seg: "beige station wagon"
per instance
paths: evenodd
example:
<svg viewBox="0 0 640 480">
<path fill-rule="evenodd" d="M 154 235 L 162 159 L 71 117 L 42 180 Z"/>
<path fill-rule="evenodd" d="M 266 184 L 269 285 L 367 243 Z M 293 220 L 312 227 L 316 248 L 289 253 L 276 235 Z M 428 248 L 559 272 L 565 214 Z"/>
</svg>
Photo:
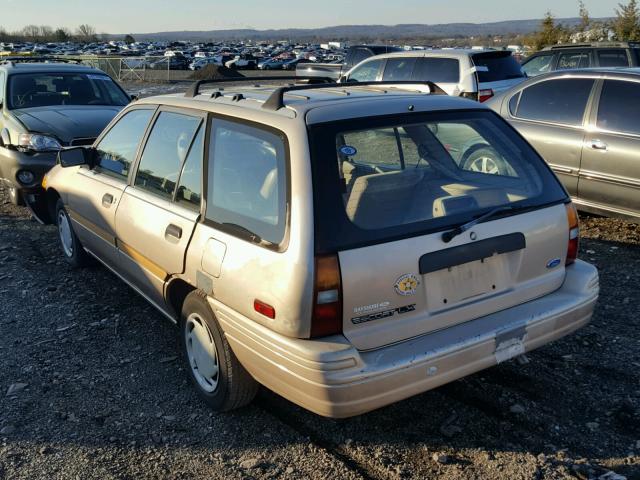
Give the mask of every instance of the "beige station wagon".
<svg viewBox="0 0 640 480">
<path fill-rule="evenodd" d="M 375 82 L 355 85 L 219 86 L 201 93 L 201 81 L 184 94 L 147 98 L 126 107 L 91 147 L 64 150 L 43 183 L 46 193 L 31 207 L 42 220 L 57 224 L 64 257 L 76 267 L 95 257 L 177 324 L 189 376 L 200 395 L 214 410 L 225 411 L 250 403 L 260 384 L 321 416 L 346 417 L 376 409 L 508 360 L 568 334 L 589 322 L 599 293 L 596 268 L 577 259 L 579 220 L 564 188 L 527 142 L 497 114 L 471 100 L 403 90 Z M 466 150 L 488 145 L 503 158 L 506 167 L 499 172 L 485 172 L 459 166 Z"/>
</svg>

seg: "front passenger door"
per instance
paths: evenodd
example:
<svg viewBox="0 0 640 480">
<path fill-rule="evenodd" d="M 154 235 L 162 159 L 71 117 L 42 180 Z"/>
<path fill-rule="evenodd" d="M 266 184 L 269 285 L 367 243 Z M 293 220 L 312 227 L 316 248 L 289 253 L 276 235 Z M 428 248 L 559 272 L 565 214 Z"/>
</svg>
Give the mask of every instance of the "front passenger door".
<svg viewBox="0 0 640 480">
<path fill-rule="evenodd" d="M 163 307 L 165 282 L 171 275 L 183 272 L 185 255 L 195 225 L 200 215 L 202 184 L 202 162 L 206 120 L 204 114 L 166 108 L 160 111 L 151 130 L 138 165 L 133 184 L 126 189 L 116 214 L 116 232 L 118 239 L 119 256 L 124 276 L 150 300 L 159 306 Z"/>
</svg>

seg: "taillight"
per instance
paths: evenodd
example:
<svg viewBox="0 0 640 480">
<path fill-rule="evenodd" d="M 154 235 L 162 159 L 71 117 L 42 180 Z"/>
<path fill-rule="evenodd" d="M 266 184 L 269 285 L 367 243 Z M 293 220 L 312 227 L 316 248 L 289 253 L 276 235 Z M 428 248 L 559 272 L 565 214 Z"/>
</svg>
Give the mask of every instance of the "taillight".
<svg viewBox="0 0 640 480">
<path fill-rule="evenodd" d="M 478 99 L 480 103 L 484 102 L 488 100 L 494 96 L 494 91 L 491 89 L 483 89 L 485 90 L 480 90 L 478 93 Z"/>
<path fill-rule="evenodd" d="M 341 278 L 339 262 L 337 255 L 317 256 L 315 260 L 314 297 L 313 310 L 311 328 L 311 337 L 321 337 L 334 334 L 338 334 L 342 332 L 342 293 Z"/>
<path fill-rule="evenodd" d="M 573 203 L 568 203 L 566 206 L 569 234 L 568 247 L 567 254 L 566 265 L 570 265 L 576 261 L 578 255 L 579 243 L 579 219 L 577 211 Z"/>
</svg>

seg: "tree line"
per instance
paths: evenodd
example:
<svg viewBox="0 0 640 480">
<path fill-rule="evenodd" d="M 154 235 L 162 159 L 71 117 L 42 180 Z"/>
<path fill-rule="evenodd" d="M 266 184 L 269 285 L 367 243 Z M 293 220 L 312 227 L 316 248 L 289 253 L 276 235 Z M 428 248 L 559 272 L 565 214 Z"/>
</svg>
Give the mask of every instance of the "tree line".
<svg viewBox="0 0 640 480">
<path fill-rule="evenodd" d="M 551 11 L 547 11 L 540 24 L 539 29 L 526 38 L 526 43 L 536 50 L 555 44 L 569 42 L 602 41 L 640 41 L 640 12 L 638 8 L 637 0 L 630 0 L 625 4 L 620 2 L 615 10 L 615 15 L 610 21 L 598 21 L 590 18 L 589 12 L 582 1 L 578 2 L 580 23 L 571 28 L 557 22 Z"/>
<path fill-rule="evenodd" d="M 109 35 L 105 34 L 98 34 L 95 28 L 88 24 L 81 24 L 73 31 L 67 28 L 55 28 L 45 25 L 28 25 L 18 31 L 10 32 L 0 26 L 0 42 L 28 42 L 37 43 L 60 42 L 66 42 L 73 41 L 85 43 L 90 43 L 105 39 Z M 132 43 L 136 40 L 130 35 L 126 35 L 123 40 L 128 43 Z"/>
</svg>

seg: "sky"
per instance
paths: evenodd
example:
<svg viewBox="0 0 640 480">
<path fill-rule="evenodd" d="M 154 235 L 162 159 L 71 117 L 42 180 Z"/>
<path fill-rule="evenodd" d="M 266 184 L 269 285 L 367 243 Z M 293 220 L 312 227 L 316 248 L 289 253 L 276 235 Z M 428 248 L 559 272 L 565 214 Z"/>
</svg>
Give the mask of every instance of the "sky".
<svg viewBox="0 0 640 480">
<path fill-rule="evenodd" d="M 190 30 L 210 30 L 244 28 L 266 29 L 275 28 L 308 28 L 352 24 L 382 24 L 421 23 L 428 24 L 462 22 L 480 23 L 507 20 L 541 18 L 548 9 L 558 18 L 577 16 L 578 0 L 455 0 L 451 1 L 417 0 L 324 0 L 305 3 L 300 0 L 238 0 L 221 2 L 216 0 L 0 0 L 0 26 L 10 31 L 20 29 L 27 24 L 47 25 L 74 29 L 80 24 L 87 23 L 95 27 L 99 33 L 139 33 Z M 585 0 L 584 2 L 592 17 L 612 17 L 619 0 Z"/>
</svg>

